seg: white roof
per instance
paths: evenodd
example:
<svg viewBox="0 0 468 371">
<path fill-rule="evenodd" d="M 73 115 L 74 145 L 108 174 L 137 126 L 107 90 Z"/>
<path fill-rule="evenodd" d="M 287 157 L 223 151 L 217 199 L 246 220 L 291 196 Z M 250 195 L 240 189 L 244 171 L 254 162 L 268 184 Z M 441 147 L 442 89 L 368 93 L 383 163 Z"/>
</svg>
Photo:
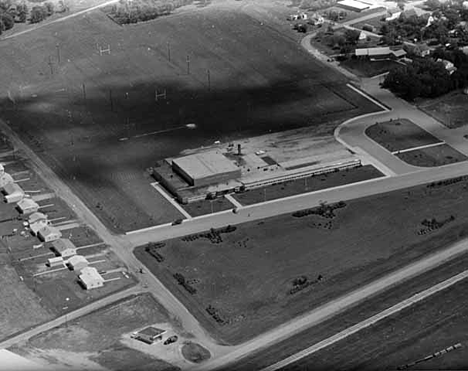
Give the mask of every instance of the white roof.
<svg viewBox="0 0 468 371">
<path fill-rule="evenodd" d="M 9 183 L 4 186 L 4 192 L 9 195 L 16 193 L 24 194 L 24 192 L 22 189 L 18 184 L 13 182 L 14 183 Z"/>
<path fill-rule="evenodd" d="M 24 198 L 18 202 L 17 203 L 18 206 L 22 209 L 24 209 L 33 207 L 39 208 L 39 206 L 35 201 L 30 198 Z"/>
<path fill-rule="evenodd" d="M 369 8 L 370 6 L 370 5 L 359 1 L 353 0 L 341 0 L 336 4 L 348 7 L 353 8 L 360 10 L 364 10 Z"/>
<path fill-rule="evenodd" d="M 35 212 L 31 214 L 30 214 L 28 218 L 28 222 L 31 224 L 34 223 L 39 220 L 47 220 L 47 215 L 44 214 L 40 212 Z"/>
<path fill-rule="evenodd" d="M 92 267 L 86 267 L 81 270 L 81 274 L 79 276 L 80 280 L 87 286 L 90 286 L 97 283 L 104 283 L 104 279 L 103 278 L 98 272 L 96 268 Z"/>
<path fill-rule="evenodd" d="M 208 152 L 195 154 L 174 159 L 172 161 L 190 176 L 194 179 L 198 179 L 226 172 L 238 171 L 239 169 L 235 164 L 218 151 L 210 151 Z"/>
<path fill-rule="evenodd" d="M 29 227 L 31 231 L 35 234 L 37 234 L 40 230 L 46 226 L 47 226 L 47 220 L 41 219 L 40 219 L 30 224 Z"/>
<path fill-rule="evenodd" d="M 88 260 L 83 256 L 81 255 L 74 255 L 67 260 L 67 263 L 71 265 L 71 266 L 75 266 L 80 263 L 89 264 Z"/>
<path fill-rule="evenodd" d="M 11 175 L 7 173 L 2 173 L 0 177 L 0 187 L 4 188 L 7 185 L 5 184 L 14 183 L 14 181 Z"/>
<path fill-rule="evenodd" d="M 392 52 L 389 47 L 378 47 L 374 48 L 359 48 L 355 49 L 355 55 L 358 56 L 369 56 L 386 55 L 391 53 Z"/>
<path fill-rule="evenodd" d="M 62 251 L 66 249 L 76 249 L 76 247 L 71 240 L 62 238 L 61 238 L 52 242 L 52 246 L 58 251 Z"/>
<path fill-rule="evenodd" d="M 39 234 L 45 237 L 51 234 L 56 234 L 60 236 L 61 236 L 61 232 L 56 228 L 52 226 L 46 225 L 38 231 Z"/>
</svg>

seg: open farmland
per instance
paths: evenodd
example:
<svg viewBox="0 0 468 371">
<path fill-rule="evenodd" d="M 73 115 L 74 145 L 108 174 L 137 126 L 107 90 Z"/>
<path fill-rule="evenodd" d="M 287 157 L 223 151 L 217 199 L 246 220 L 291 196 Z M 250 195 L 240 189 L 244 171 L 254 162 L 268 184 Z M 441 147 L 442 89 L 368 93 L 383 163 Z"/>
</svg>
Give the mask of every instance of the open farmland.
<svg viewBox="0 0 468 371">
<path fill-rule="evenodd" d="M 186 336 L 190 339 L 190 335 L 182 332 L 176 321 L 158 301 L 148 293 L 136 296 L 132 296 L 93 312 L 77 319 L 33 337 L 27 341 L 15 345 L 10 350 L 40 362 L 45 360 L 60 367 L 70 364 L 73 369 L 88 369 L 133 370 L 173 371 L 181 369 L 168 363 L 166 359 L 173 359 L 183 363 L 182 356 L 176 352 Z M 165 329 L 169 335 L 176 333 L 181 337 L 178 343 L 168 346 L 158 344 L 148 345 L 130 338 L 130 333 L 154 324 L 159 328 Z"/>
<path fill-rule="evenodd" d="M 256 335 L 387 273 L 466 235 L 466 222 L 468 215 L 464 202 L 466 197 L 467 179 L 460 179 L 454 183 L 443 182 L 431 187 L 423 186 L 353 201 L 338 208 L 327 219 L 316 214 L 297 217 L 286 215 L 237 226 L 235 231 L 220 234 L 221 238 L 211 235 L 170 240 L 153 247 L 160 263 L 142 247 L 136 249 L 135 254 L 186 304 L 206 327 L 230 342 L 236 343 Z"/>
<path fill-rule="evenodd" d="M 419 104 L 419 108 L 449 128 L 456 128 L 465 126 L 467 122 L 466 120 L 468 103 L 468 96 L 459 91 L 457 91 L 443 96 L 437 99 L 428 100 Z"/>
<path fill-rule="evenodd" d="M 343 77 L 314 60 L 286 35 L 277 32 L 276 23 L 265 19 L 261 22 L 240 10 L 241 4 L 232 2 L 237 7 L 213 4 L 209 7 L 158 19 L 153 22 L 120 28 L 99 11 L 44 28 L 11 41 L 4 40 L 5 52 L 0 57 L 3 72 L 0 82 L 9 91 L 11 99 L 4 99 L 2 115 L 8 123 L 99 216 L 113 231 L 126 231 L 174 220 L 182 215 L 151 187 L 144 171 L 158 159 L 177 155 L 181 150 L 209 144 L 216 140 L 228 141 L 271 131 L 279 131 L 310 125 L 332 133 L 335 125 L 328 124 L 377 109 L 372 103 L 345 86 Z M 111 53 L 100 56 L 97 47 L 111 47 Z M 156 90 L 159 94 L 166 91 L 166 99 L 154 100 Z M 188 123 L 195 123 L 196 129 L 186 128 Z M 9 92 L 4 90 L 1 94 L 6 97 Z"/>
</svg>

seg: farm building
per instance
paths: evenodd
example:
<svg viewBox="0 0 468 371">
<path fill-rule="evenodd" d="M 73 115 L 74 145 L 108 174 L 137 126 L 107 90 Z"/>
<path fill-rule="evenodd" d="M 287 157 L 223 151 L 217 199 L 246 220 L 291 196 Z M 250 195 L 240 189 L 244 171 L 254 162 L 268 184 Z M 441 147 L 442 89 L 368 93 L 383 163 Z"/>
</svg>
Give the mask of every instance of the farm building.
<svg viewBox="0 0 468 371">
<path fill-rule="evenodd" d="M 47 219 L 40 219 L 35 222 L 30 224 L 29 223 L 29 227 L 31 232 L 34 236 L 37 236 L 40 230 L 48 225 Z"/>
<path fill-rule="evenodd" d="M 21 214 L 29 214 L 37 212 L 39 208 L 39 205 L 34 201 L 30 198 L 24 198 L 18 202 L 17 204 L 17 208 Z"/>
<path fill-rule="evenodd" d="M 241 170 L 231 161 L 222 154 L 217 151 L 211 151 L 209 152 L 201 153 L 178 158 L 172 160 L 172 169 L 187 182 L 191 186 L 199 186 L 224 182 L 241 176 Z"/>
<path fill-rule="evenodd" d="M 150 326 L 138 332 L 134 335 L 135 338 L 149 344 L 162 340 L 162 338 L 163 334 L 167 332 L 166 331 L 161 329 Z"/>
<path fill-rule="evenodd" d="M 47 265 L 50 267 L 62 267 L 65 265 L 62 257 L 55 257 L 53 258 L 49 258 L 47 262 Z"/>
<path fill-rule="evenodd" d="M 56 254 L 57 255 L 63 257 L 69 257 L 75 255 L 76 255 L 76 247 L 71 240 L 61 238 L 57 240 L 52 242 L 52 249 Z"/>
<path fill-rule="evenodd" d="M 3 188 L 4 200 L 6 203 L 10 203 L 19 202 L 24 196 L 24 192 L 22 188 L 16 183 L 7 183 Z"/>
<path fill-rule="evenodd" d="M 96 268 L 92 267 L 86 267 L 82 269 L 81 268 L 81 273 L 79 276 L 79 281 L 86 290 L 90 290 L 90 289 L 102 287 L 104 285 L 104 281 L 103 277 L 99 274 Z"/>
<path fill-rule="evenodd" d="M 62 237 L 62 233 L 56 228 L 52 226 L 47 225 L 45 226 L 39 230 L 37 234 L 40 240 L 44 242 L 51 242 L 56 240 Z"/>
<path fill-rule="evenodd" d="M 88 260 L 83 256 L 81 255 L 75 255 L 73 256 L 72 256 L 68 259 L 67 264 L 71 270 L 79 271 L 88 266 L 89 264 Z"/>
<path fill-rule="evenodd" d="M 7 173 L 2 173 L 0 176 L 0 188 L 4 188 L 7 184 L 14 183 L 14 181 L 11 175 Z"/>
<path fill-rule="evenodd" d="M 361 12 L 362 11 L 370 8 L 370 4 L 364 2 L 353 0 L 342 0 L 337 2 L 337 5 L 342 8 L 353 11 L 357 12 Z"/>
<path fill-rule="evenodd" d="M 30 225 L 35 223 L 36 222 L 40 220 L 46 220 L 47 222 L 47 215 L 44 214 L 40 212 L 35 212 L 31 214 L 30 214 L 28 218 L 28 222 Z"/>
</svg>

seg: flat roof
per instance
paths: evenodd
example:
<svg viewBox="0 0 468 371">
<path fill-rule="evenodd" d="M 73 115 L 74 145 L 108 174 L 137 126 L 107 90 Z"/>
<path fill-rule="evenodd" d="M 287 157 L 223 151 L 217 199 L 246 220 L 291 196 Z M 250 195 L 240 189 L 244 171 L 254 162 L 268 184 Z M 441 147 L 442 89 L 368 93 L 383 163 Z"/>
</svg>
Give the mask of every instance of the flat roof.
<svg viewBox="0 0 468 371">
<path fill-rule="evenodd" d="M 240 170 L 233 162 L 228 159 L 221 153 L 217 151 L 211 151 L 182 157 L 171 160 L 191 177 L 194 179 L 206 178 L 204 177 Z"/>
<path fill-rule="evenodd" d="M 161 329 L 154 327 L 151 326 L 139 331 L 138 334 L 141 334 L 154 337 L 160 336 L 166 332 L 166 330 Z"/>
<path fill-rule="evenodd" d="M 340 5 L 348 7 L 353 8 L 360 10 L 364 10 L 370 7 L 370 5 L 359 1 L 353 0 L 340 0 L 342 1 L 338 1 L 337 4 Z"/>
</svg>

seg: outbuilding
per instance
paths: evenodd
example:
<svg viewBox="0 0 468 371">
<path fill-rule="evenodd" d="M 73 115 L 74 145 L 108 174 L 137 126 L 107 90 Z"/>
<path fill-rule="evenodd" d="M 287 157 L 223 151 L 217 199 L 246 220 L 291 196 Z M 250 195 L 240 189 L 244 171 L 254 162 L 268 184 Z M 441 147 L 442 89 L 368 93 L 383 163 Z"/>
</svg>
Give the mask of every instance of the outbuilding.
<svg viewBox="0 0 468 371">
<path fill-rule="evenodd" d="M 153 344 L 154 342 L 162 340 L 162 336 L 166 333 L 166 330 L 165 330 L 150 326 L 138 332 L 134 335 L 135 338 L 149 344 Z"/>
<path fill-rule="evenodd" d="M 61 238 L 57 240 L 52 242 L 52 249 L 55 253 L 57 256 L 66 257 L 70 257 L 74 255 L 76 255 L 76 248 L 72 241 L 68 239 Z"/>
<path fill-rule="evenodd" d="M 101 287 L 104 285 L 104 281 L 103 277 L 99 274 L 96 268 L 92 267 L 86 267 L 82 269 L 81 268 L 81 273 L 79 276 L 79 281 L 82 286 L 87 290 L 88 290 Z"/>
<path fill-rule="evenodd" d="M 0 176 L 0 188 L 4 188 L 7 184 L 14 183 L 14 181 L 11 175 L 7 173 L 1 173 Z"/>
<path fill-rule="evenodd" d="M 4 201 L 7 203 L 12 203 L 19 202 L 24 196 L 24 192 L 22 188 L 16 183 L 8 183 L 3 187 Z"/>
<path fill-rule="evenodd" d="M 17 208 L 20 213 L 25 214 L 29 214 L 37 212 L 39 208 L 39 206 L 35 201 L 30 198 L 25 197 L 18 202 L 17 203 Z"/>
<path fill-rule="evenodd" d="M 55 257 L 53 258 L 49 258 L 47 264 L 50 267 L 64 267 L 64 261 L 62 257 Z"/>
<path fill-rule="evenodd" d="M 89 263 L 87 259 L 84 256 L 80 255 L 74 255 L 69 258 L 67 262 L 68 267 L 73 270 L 78 271 L 82 270 L 84 268 L 88 267 Z"/>
<path fill-rule="evenodd" d="M 37 234 L 40 240 L 44 242 L 51 242 L 56 240 L 62 237 L 62 233 L 56 228 L 52 226 L 48 225 L 45 226 L 39 230 Z"/>
</svg>

